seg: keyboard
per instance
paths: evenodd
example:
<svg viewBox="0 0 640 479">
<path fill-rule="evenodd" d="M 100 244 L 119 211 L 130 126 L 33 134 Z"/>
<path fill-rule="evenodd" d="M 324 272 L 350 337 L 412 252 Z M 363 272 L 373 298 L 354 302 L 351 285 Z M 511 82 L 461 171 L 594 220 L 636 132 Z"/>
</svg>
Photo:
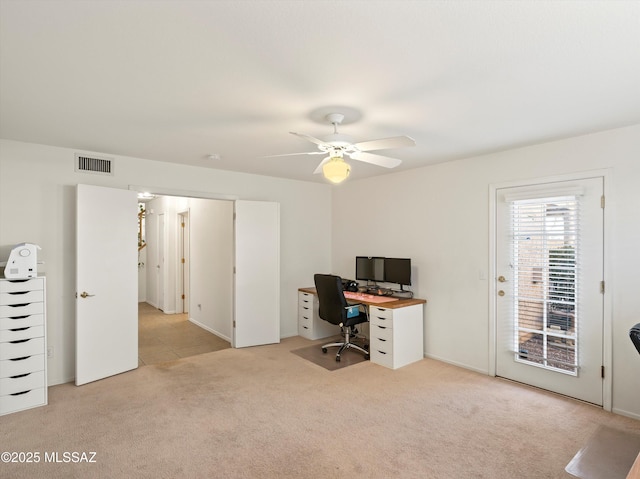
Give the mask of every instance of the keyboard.
<svg viewBox="0 0 640 479">
<path fill-rule="evenodd" d="M 387 296 L 381 296 L 364 293 L 355 292 L 351 292 L 345 291 L 344 294 L 345 298 L 352 300 L 359 301 L 365 301 L 369 303 L 384 303 L 396 301 L 399 299 Z"/>
</svg>

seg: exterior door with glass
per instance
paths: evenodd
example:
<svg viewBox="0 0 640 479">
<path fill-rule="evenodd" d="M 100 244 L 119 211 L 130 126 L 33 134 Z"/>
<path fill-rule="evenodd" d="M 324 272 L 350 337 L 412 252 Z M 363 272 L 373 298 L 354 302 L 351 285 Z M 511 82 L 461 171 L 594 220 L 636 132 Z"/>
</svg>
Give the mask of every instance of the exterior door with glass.
<svg viewBox="0 0 640 479">
<path fill-rule="evenodd" d="M 603 177 L 496 189 L 496 375 L 597 404 L 603 405 L 603 319 L 604 315 L 603 282 L 604 220 L 602 203 L 603 191 Z"/>
</svg>

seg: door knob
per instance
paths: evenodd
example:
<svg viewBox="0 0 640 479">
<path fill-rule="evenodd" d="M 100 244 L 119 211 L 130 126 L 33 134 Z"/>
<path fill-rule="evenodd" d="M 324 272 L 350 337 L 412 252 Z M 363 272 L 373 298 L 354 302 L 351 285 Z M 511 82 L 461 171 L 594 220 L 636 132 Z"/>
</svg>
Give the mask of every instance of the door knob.
<svg viewBox="0 0 640 479">
<path fill-rule="evenodd" d="M 498 293 L 499 297 L 500 295 L 501 297 L 505 295 L 505 292 L 503 290 L 499 290 Z"/>
<path fill-rule="evenodd" d="M 95 296 L 96 295 L 89 294 L 85 291 L 80 294 L 80 297 L 84 298 L 91 297 Z"/>
<path fill-rule="evenodd" d="M 505 277 L 501 275 L 501 276 L 498 277 L 498 281 L 501 282 L 506 282 L 506 278 Z"/>
</svg>

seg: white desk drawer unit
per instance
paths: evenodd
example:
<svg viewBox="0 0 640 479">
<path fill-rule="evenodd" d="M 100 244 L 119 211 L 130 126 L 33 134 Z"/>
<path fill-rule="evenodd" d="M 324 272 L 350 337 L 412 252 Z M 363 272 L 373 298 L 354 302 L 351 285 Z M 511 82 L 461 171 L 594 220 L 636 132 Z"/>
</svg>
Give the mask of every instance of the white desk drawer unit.
<svg viewBox="0 0 640 479">
<path fill-rule="evenodd" d="M 11 413 L 47 404 L 46 332 L 45 293 L 45 277 L 23 280 L 11 280 L 0 277 L 0 415 Z"/>
<path fill-rule="evenodd" d="M 375 306 L 369 306 L 370 320 L 370 358 L 371 362 L 393 369 L 396 369 L 424 358 L 423 340 L 423 304 L 416 304 L 409 306 L 394 309 Z"/>
<path fill-rule="evenodd" d="M 299 291 L 298 294 L 298 334 L 303 337 L 312 340 L 323 338 L 339 334 L 341 329 L 339 327 L 321 319 L 318 314 L 318 299 L 316 295 L 310 293 Z"/>
</svg>

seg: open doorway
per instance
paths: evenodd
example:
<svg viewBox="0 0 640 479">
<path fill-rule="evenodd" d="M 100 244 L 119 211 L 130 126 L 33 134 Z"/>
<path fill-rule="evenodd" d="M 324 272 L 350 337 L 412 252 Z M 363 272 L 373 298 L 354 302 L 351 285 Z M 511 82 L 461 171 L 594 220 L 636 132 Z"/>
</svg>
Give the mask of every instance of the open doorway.
<svg viewBox="0 0 640 479">
<path fill-rule="evenodd" d="M 233 280 L 232 259 L 233 225 L 232 202 L 220 200 L 198 200 L 179 197 L 147 195 L 141 198 L 139 220 L 139 306 L 138 310 L 139 366 L 153 364 L 220 350 L 232 347 L 224 325 L 232 322 L 231 294 L 227 294 L 228 307 L 224 307 L 224 298 L 220 298 L 216 305 L 210 304 L 203 295 L 203 291 L 214 289 L 230 293 Z M 191 285 L 195 273 L 195 297 L 198 301 L 192 301 Z M 192 229 L 192 215 L 196 222 Z M 192 267 L 192 260 L 200 263 Z"/>
</svg>

